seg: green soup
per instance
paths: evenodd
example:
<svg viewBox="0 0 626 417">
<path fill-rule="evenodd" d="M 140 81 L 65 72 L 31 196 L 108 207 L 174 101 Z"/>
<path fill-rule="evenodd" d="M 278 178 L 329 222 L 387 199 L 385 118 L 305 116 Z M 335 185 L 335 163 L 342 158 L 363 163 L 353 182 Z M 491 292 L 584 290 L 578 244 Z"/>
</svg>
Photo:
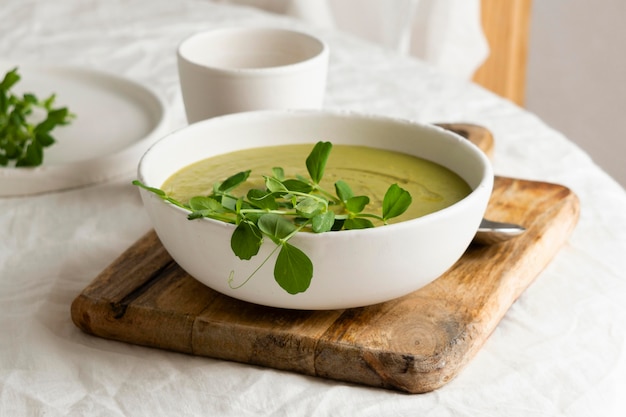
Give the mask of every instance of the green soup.
<svg viewBox="0 0 626 417">
<path fill-rule="evenodd" d="M 361 146 L 334 144 L 326 166 L 323 180 L 321 186 L 333 192 L 335 181 L 342 180 L 348 183 L 356 195 L 365 195 L 370 197 L 370 204 L 366 207 L 366 211 L 379 214 L 385 192 L 391 184 L 396 183 L 411 194 L 413 202 L 407 211 L 399 217 L 392 219 L 392 223 L 419 217 L 446 208 L 467 196 L 471 190 L 467 183 L 454 172 L 436 163 L 403 153 Z M 286 177 L 292 178 L 299 174 L 308 178 L 305 161 L 314 144 L 274 146 L 242 150 L 208 158 L 185 167 L 168 178 L 162 186 L 162 190 L 170 196 L 186 204 L 192 196 L 207 195 L 212 192 L 214 183 L 219 182 L 238 172 L 250 169 L 251 173 L 247 182 L 235 190 L 235 194 L 244 196 L 249 188 L 264 188 L 263 175 L 271 175 L 273 167 L 283 167 Z"/>
</svg>

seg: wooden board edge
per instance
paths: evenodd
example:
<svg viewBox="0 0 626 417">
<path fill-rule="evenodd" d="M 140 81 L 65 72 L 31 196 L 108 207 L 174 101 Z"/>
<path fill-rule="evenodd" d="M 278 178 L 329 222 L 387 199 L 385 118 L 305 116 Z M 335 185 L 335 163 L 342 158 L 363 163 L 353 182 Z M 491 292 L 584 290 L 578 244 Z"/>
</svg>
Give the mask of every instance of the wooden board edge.
<svg viewBox="0 0 626 417">
<path fill-rule="evenodd" d="M 484 152 L 488 157 L 492 158 L 494 151 L 494 140 L 493 135 L 490 130 L 480 125 L 469 123 L 435 123 L 435 126 L 438 126 L 457 134 L 467 139 Z"/>
</svg>

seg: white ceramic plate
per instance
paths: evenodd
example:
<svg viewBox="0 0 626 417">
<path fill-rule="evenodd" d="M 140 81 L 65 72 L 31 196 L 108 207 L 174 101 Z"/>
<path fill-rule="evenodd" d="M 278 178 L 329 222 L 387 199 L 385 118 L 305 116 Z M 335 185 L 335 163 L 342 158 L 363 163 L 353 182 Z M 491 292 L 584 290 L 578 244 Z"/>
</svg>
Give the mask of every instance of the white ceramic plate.
<svg viewBox="0 0 626 417">
<path fill-rule="evenodd" d="M 42 99 L 56 92 L 55 106 L 66 106 L 77 116 L 70 125 L 58 127 L 51 133 L 58 141 L 44 150 L 44 162 L 41 166 L 33 168 L 0 167 L 0 196 L 15 196 L 57 191 L 94 184 L 135 172 L 140 157 L 153 142 L 167 131 L 166 107 L 162 99 L 149 89 L 131 80 L 107 73 L 76 67 L 40 67 L 19 65 L 20 82 L 12 89 L 17 93 L 32 92 Z M 0 63 L 0 77 L 17 65 Z"/>
</svg>

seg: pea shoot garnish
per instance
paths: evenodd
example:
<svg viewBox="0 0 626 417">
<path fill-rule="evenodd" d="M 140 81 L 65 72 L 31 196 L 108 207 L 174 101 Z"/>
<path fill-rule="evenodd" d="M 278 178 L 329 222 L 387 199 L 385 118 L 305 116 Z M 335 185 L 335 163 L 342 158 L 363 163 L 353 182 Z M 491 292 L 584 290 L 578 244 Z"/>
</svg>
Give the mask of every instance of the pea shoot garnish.
<svg viewBox="0 0 626 417">
<path fill-rule="evenodd" d="M 249 260 L 257 255 L 262 244 L 267 237 L 277 246 L 260 264 L 256 270 L 239 284 L 235 284 L 234 270 L 228 278 L 231 288 L 239 288 L 251 279 L 257 271 L 277 253 L 274 266 L 274 279 L 287 293 L 296 294 L 307 290 L 313 277 L 314 267 L 309 257 L 301 250 L 290 243 L 291 238 L 298 233 L 305 231 L 317 233 L 345 230 L 363 229 L 374 227 L 373 219 L 386 224 L 391 219 L 404 213 L 412 201 L 410 194 L 396 184 L 391 185 L 384 196 L 381 214 L 364 212 L 371 199 L 367 196 L 356 195 L 345 181 L 340 180 L 334 183 L 334 193 L 319 186 L 332 148 L 331 142 L 317 142 L 306 160 L 306 167 L 310 178 L 299 176 L 288 178 L 281 167 L 273 168 L 271 175 L 264 176 L 264 188 L 251 188 L 245 196 L 235 194 L 235 190 L 247 180 L 251 170 L 239 172 L 214 185 L 210 195 L 192 197 L 188 203 L 182 203 L 170 197 L 161 189 L 146 186 L 136 179 L 133 183 L 155 194 L 170 203 L 190 211 L 188 219 L 208 218 L 236 224 L 230 243 L 233 253 L 242 260 Z"/>
<path fill-rule="evenodd" d="M 56 141 L 51 132 L 56 126 L 68 124 L 74 116 L 65 108 L 54 108 L 55 94 L 51 94 L 48 98 L 41 100 L 31 93 L 25 93 L 20 96 L 13 94 L 11 90 L 21 79 L 16 68 L 6 73 L 0 84 L 0 166 L 7 166 L 13 160 L 16 167 L 34 167 L 43 164 L 44 148 L 51 146 Z M 36 109 L 43 111 L 46 115 L 40 122 L 34 123 L 31 116 Z"/>
</svg>

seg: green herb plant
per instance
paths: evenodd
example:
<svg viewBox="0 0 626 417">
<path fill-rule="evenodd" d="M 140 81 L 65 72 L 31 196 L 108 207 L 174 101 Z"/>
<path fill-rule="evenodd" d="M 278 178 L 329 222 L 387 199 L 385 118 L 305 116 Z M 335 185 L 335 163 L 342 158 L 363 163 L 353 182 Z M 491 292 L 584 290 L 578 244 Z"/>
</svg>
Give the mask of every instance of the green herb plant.
<svg viewBox="0 0 626 417">
<path fill-rule="evenodd" d="M 32 167 L 41 165 L 43 161 L 45 148 L 55 143 L 55 138 L 50 134 L 56 126 L 68 124 L 74 116 L 65 108 L 54 108 L 55 94 L 51 94 L 47 99 L 39 100 L 33 93 L 25 93 L 19 97 L 11 92 L 12 88 L 21 78 L 16 67 L 6 73 L 0 84 L 0 166 L 6 166 L 13 160 L 16 167 Z M 38 108 L 43 110 L 46 115 L 44 119 L 38 123 L 32 123 L 32 117 L 33 111 Z"/>
<path fill-rule="evenodd" d="M 410 194 L 396 184 L 391 185 L 384 196 L 381 215 L 363 212 L 371 199 L 366 196 L 355 196 L 349 185 L 341 179 L 334 184 L 334 194 L 319 186 L 332 148 L 331 142 L 317 142 L 306 160 L 306 167 L 310 178 L 299 176 L 287 179 L 283 169 L 279 167 L 273 168 L 271 176 L 263 176 L 265 189 L 250 189 L 245 196 L 236 196 L 234 190 L 248 179 L 250 170 L 240 172 L 214 185 L 211 195 L 192 197 L 188 203 L 184 204 L 168 196 L 160 189 L 147 186 L 136 180 L 132 183 L 156 194 L 166 201 L 190 211 L 187 219 L 209 218 L 231 223 L 236 225 L 230 241 L 232 252 L 242 260 L 249 260 L 257 254 L 265 238 L 269 238 L 277 246 L 240 285 L 234 285 L 234 272 L 230 273 L 229 282 L 230 288 L 241 288 L 278 251 L 274 267 L 274 279 L 287 293 L 296 294 L 307 290 L 313 277 L 313 263 L 305 253 L 290 243 L 290 239 L 299 232 L 306 231 L 317 233 L 374 227 L 373 219 L 387 224 L 388 220 L 403 214 L 412 202 Z"/>
</svg>

